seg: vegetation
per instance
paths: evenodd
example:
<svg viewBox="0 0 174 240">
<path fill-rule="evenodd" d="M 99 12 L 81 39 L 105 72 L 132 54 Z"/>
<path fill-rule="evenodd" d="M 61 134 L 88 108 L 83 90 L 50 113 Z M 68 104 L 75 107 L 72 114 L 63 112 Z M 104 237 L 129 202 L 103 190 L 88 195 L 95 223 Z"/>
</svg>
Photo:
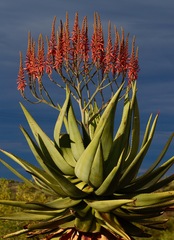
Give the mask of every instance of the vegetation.
<svg viewBox="0 0 174 240">
<path fill-rule="evenodd" d="M 52 27 L 51 38 L 47 42 L 47 50 L 45 54 L 44 40 L 41 34 L 38 40 L 38 50 L 36 55 L 36 44 L 29 33 L 25 67 L 20 53 L 20 62 L 19 73 L 17 82 L 20 93 L 27 101 L 34 103 L 46 103 L 58 112 L 58 117 L 54 127 L 53 140 L 48 136 L 22 104 L 21 107 L 31 131 L 32 135 L 22 126 L 20 128 L 37 162 L 37 166 L 5 150 L 0 151 L 25 169 L 32 177 L 32 182 L 1 158 L 0 161 L 25 183 L 21 185 L 22 195 L 17 191 L 12 193 L 8 189 L 6 198 L 0 200 L 0 204 L 7 206 L 12 210 L 1 215 L 0 220 L 25 221 L 23 227 L 19 230 L 3 236 L 5 238 L 17 236 L 23 234 L 27 237 L 60 240 L 78 239 L 95 240 L 133 240 L 137 237 L 146 238 L 151 236 L 149 229 L 164 229 L 167 221 L 163 212 L 173 211 L 174 199 L 174 190 L 164 190 L 165 186 L 174 180 L 174 175 L 164 177 L 169 168 L 174 164 L 174 156 L 161 163 L 173 139 L 174 133 L 170 136 L 166 144 L 157 158 L 145 173 L 139 174 L 142 163 L 151 146 L 158 118 L 158 114 L 149 117 L 142 139 L 140 137 L 140 118 L 137 94 L 137 81 L 139 69 L 138 60 L 138 50 L 135 46 L 135 38 L 133 38 L 130 48 L 128 34 L 125 38 L 124 29 L 119 33 L 115 26 L 114 30 L 115 38 L 112 45 L 111 23 L 108 24 L 108 36 L 106 45 L 104 41 L 103 28 L 98 14 L 94 15 L 93 33 L 89 44 L 87 18 L 85 17 L 80 28 L 77 13 L 76 15 L 72 32 L 70 35 L 68 14 L 64 25 L 61 20 L 57 33 L 55 33 L 55 18 Z M 58 104 L 47 89 L 46 76 L 54 84 L 65 91 L 65 99 L 62 105 Z M 26 189 L 26 185 L 31 187 Z M 16 211 L 17 207 L 21 211 Z"/>
<path fill-rule="evenodd" d="M 49 200 L 49 197 L 45 195 L 45 194 L 30 187 L 26 184 L 21 182 L 13 181 L 15 180 L 0 179 L 0 199 L 3 200 L 11 200 L 24 201 L 28 202 L 35 201 L 45 202 Z M 0 240 L 2 236 L 7 234 L 11 232 L 19 231 L 24 226 L 29 223 L 26 221 L 22 222 L 20 221 L 16 221 L 2 220 L 0 226 Z M 17 207 L 12 206 L 0 205 L 0 215 L 11 214 L 9 213 L 19 212 L 19 208 Z M 25 238 L 22 236 L 16 236 L 18 237 L 13 237 L 11 238 L 12 240 L 19 239 L 23 240 Z"/>
<path fill-rule="evenodd" d="M 13 180 L 0 179 L 0 193 L 1 199 L 5 199 L 8 200 L 12 199 L 22 201 L 32 201 L 47 202 L 49 199 L 49 197 L 39 191 L 35 190 L 32 189 L 25 184 L 20 182 L 20 183 Z M 174 213 L 171 213 L 167 212 L 165 216 L 169 219 L 167 223 L 167 228 L 168 229 L 159 231 L 160 230 L 151 230 L 152 235 L 151 240 L 173 240 L 174 238 L 173 225 L 174 227 Z M 11 232 L 19 231 L 22 227 L 28 223 L 29 222 L 27 222 L 4 220 L 0 226 L 0 236 L 7 234 Z M 6 213 L 11 214 L 9 213 L 15 212 L 20 210 L 19 208 L 2 205 L 0 205 L 0 214 L 2 215 Z M 168 185 L 162 190 L 174 190 L 174 182 L 173 182 Z M 24 235 L 10 238 L 12 240 L 24 240 Z M 37 238 L 31 238 L 32 240 L 36 239 L 37 240 Z M 141 238 L 136 238 L 136 240 L 138 240 Z"/>
</svg>

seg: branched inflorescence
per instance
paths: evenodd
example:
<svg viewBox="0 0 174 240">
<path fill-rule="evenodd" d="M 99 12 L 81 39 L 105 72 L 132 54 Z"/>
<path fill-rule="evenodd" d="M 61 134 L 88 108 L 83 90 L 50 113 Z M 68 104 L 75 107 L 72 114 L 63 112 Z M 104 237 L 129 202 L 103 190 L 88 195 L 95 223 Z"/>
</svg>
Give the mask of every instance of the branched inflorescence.
<svg viewBox="0 0 174 240">
<path fill-rule="evenodd" d="M 135 38 L 133 38 L 131 51 L 129 52 L 128 34 L 126 38 L 123 28 L 120 35 L 116 27 L 114 27 L 114 35 L 112 38 L 111 23 L 108 24 L 108 36 L 105 44 L 102 26 L 99 15 L 95 12 L 94 17 L 93 31 L 91 35 L 91 41 L 88 36 L 88 26 L 87 17 L 84 17 L 81 28 L 79 25 L 78 13 L 76 13 L 73 28 L 71 34 L 69 28 L 69 22 L 68 13 L 64 24 L 61 20 L 58 30 L 55 29 L 56 17 L 53 21 L 50 39 L 47 38 L 47 49 L 44 48 L 44 41 L 42 35 L 39 35 L 37 49 L 36 48 L 36 43 L 32 38 L 30 32 L 28 38 L 28 46 L 26 56 L 25 65 L 23 68 L 22 58 L 22 54 L 20 54 L 20 64 L 17 82 L 18 87 L 23 97 L 29 101 L 31 101 L 26 95 L 26 86 L 28 85 L 33 97 L 39 102 L 44 102 L 56 108 L 56 105 L 47 91 L 42 80 L 47 75 L 50 80 L 59 87 L 65 89 L 66 85 L 71 89 L 71 94 L 78 103 L 82 113 L 98 96 L 102 99 L 100 109 L 102 110 L 120 84 L 118 78 L 119 76 L 122 82 L 127 80 L 129 84 L 138 78 L 139 67 L 138 62 L 138 49 L 135 50 Z M 108 86 L 112 95 L 106 100 L 106 96 L 105 92 Z"/>
</svg>

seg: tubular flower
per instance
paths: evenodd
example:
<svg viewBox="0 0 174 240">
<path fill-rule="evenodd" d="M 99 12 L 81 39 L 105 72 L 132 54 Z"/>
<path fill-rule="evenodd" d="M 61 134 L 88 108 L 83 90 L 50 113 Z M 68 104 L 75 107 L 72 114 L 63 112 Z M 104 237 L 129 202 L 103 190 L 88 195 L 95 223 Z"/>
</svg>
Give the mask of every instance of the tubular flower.
<svg viewBox="0 0 174 240">
<path fill-rule="evenodd" d="M 85 64 L 88 62 L 89 58 L 89 49 L 90 51 L 89 46 L 88 35 L 88 31 L 87 18 L 86 16 L 83 20 L 82 25 L 80 36 L 80 49 L 83 61 L 84 61 L 84 65 Z"/>
<path fill-rule="evenodd" d="M 46 56 L 45 65 L 45 70 L 48 75 L 51 75 L 52 74 L 52 70 L 54 63 L 53 62 L 53 58 L 50 52 L 48 51 Z M 50 43 L 48 41 L 48 49 L 51 48 L 49 47 Z"/>
<path fill-rule="evenodd" d="M 76 13 L 75 20 L 74 19 L 74 24 L 72 34 L 71 40 L 72 42 L 71 53 L 72 57 L 72 61 L 75 62 L 79 59 L 76 58 L 78 58 L 80 51 L 80 44 L 79 46 L 80 40 L 80 32 L 78 20 L 78 13 Z"/>
<path fill-rule="evenodd" d="M 47 40 L 47 49 L 48 47 L 46 58 L 46 62 L 45 60 L 46 66 L 46 72 L 49 76 L 50 75 L 52 74 L 52 69 L 54 65 L 54 63 L 56 52 L 57 42 L 56 44 L 55 29 L 55 24 L 56 18 L 54 18 L 52 25 L 51 35 L 50 40 Z"/>
<path fill-rule="evenodd" d="M 37 75 L 38 81 L 40 81 L 43 74 L 44 74 L 45 67 L 45 63 L 44 48 L 44 44 L 43 40 L 42 35 L 40 35 L 38 41 L 38 47 L 37 62 Z"/>
<path fill-rule="evenodd" d="M 119 34 L 115 26 L 115 41 L 113 47 L 113 61 L 114 65 L 112 69 L 112 72 L 114 76 L 116 72 L 115 62 L 116 63 L 118 55 L 119 47 L 119 43 L 120 39 Z"/>
<path fill-rule="evenodd" d="M 63 29 L 62 20 L 60 23 L 60 28 L 58 33 L 57 34 L 57 44 L 55 58 L 55 68 L 59 73 L 59 71 L 62 67 L 63 61 Z"/>
<path fill-rule="evenodd" d="M 72 34 L 71 39 L 70 37 L 71 43 L 71 52 L 72 68 L 75 74 L 77 74 L 79 66 L 80 66 L 81 57 L 80 54 L 80 30 L 78 20 L 78 13 L 76 13 L 74 23 Z"/>
<path fill-rule="evenodd" d="M 104 74 L 105 73 L 111 71 L 113 71 L 113 56 L 114 58 L 113 49 L 111 35 L 111 25 L 109 21 L 108 30 L 108 39 L 106 48 L 106 52 L 104 60 L 105 64 Z"/>
<path fill-rule="evenodd" d="M 132 44 L 132 51 L 129 62 L 128 67 L 128 81 L 129 85 L 132 81 L 135 81 L 138 77 L 139 68 L 138 61 L 138 47 L 136 50 L 136 54 L 135 51 L 135 39 L 134 37 Z"/>
<path fill-rule="evenodd" d="M 32 78 L 32 80 L 35 80 L 37 77 L 37 61 L 35 53 L 35 43 L 32 39 L 30 34 L 29 32 L 28 41 L 28 47 L 26 57 L 26 70 L 30 78 Z"/>
<path fill-rule="evenodd" d="M 35 82 L 36 78 L 41 84 L 43 75 L 47 74 L 50 80 L 56 84 L 56 80 L 53 77 L 52 73 L 57 72 L 62 80 L 62 82 L 57 85 L 61 87 L 65 88 L 64 84 L 69 83 L 69 87 L 74 89 L 77 94 L 77 98 L 74 94 L 75 99 L 79 99 L 79 91 L 83 90 L 85 85 L 88 85 L 87 96 L 89 97 L 94 95 L 89 93 L 90 89 L 89 83 L 95 86 L 100 83 L 98 87 L 100 96 L 104 96 L 102 92 L 108 86 L 113 84 L 121 74 L 124 79 L 137 79 L 138 65 L 138 58 L 135 56 L 134 49 L 130 58 L 128 50 L 129 49 L 128 34 L 126 38 L 123 29 L 121 29 L 121 36 L 115 27 L 114 29 L 115 39 L 112 39 L 111 23 L 108 24 L 108 33 L 106 43 L 104 38 L 102 25 L 100 17 L 96 12 L 94 16 L 93 32 L 90 40 L 88 37 L 88 26 L 87 17 L 83 18 L 82 24 L 80 27 L 78 13 L 76 13 L 72 31 L 69 30 L 69 18 L 67 13 L 65 23 L 61 21 L 58 29 L 56 32 L 55 25 L 56 18 L 53 19 L 51 30 L 51 35 L 49 39 L 47 37 L 46 52 L 45 49 L 44 40 L 41 34 L 36 43 L 29 32 L 28 39 L 28 45 L 24 70 L 27 73 L 30 90 L 33 89 L 32 95 L 38 100 L 38 95 L 35 95 L 37 86 Z M 96 83 L 94 80 L 94 75 L 98 78 L 101 73 L 102 80 Z M 135 40 L 134 39 L 133 48 L 135 44 Z M 75 85 L 80 83 L 80 86 Z M 37 48 L 37 54 L 36 51 L 36 46 Z"/>
<path fill-rule="evenodd" d="M 127 70 L 128 64 L 128 35 L 125 42 L 124 35 L 124 31 L 122 28 L 122 38 L 120 44 L 119 50 L 116 62 L 116 66 L 115 64 L 117 74 L 123 73 L 124 75 Z"/>
<path fill-rule="evenodd" d="M 25 79 L 25 75 L 23 65 L 22 58 L 22 54 L 20 51 L 20 63 L 18 75 L 17 82 L 17 89 L 21 91 L 23 93 L 26 86 L 27 85 Z"/>
<path fill-rule="evenodd" d="M 104 56 L 104 43 L 103 32 L 101 22 L 98 14 L 95 14 L 94 17 L 94 32 L 91 41 L 91 47 L 92 59 L 93 63 L 98 67 L 96 68 L 101 68 L 103 64 Z"/>
<path fill-rule="evenodd" d="M 52 24 L 51 39 L 50 37 L 48 52 L 50 55 L 55 56 L 56 52 L 56 45 L 57 47 L 55 32 L 55 27 L 56 17 L 55 17 Z"/>
<path fill-rule="evenodd" d="M 70 46 L 70 40 L 69 25 L 69 21 L 68 14 L 66 14 L 66 21 L 64 25 L 63 34 L 62 42 L 63 48 L 63 57 L 65 62 L 65 66 L 69 69 L 68 62 L 69 64 L 69 54 L 71 49 Z"/>
</svg>

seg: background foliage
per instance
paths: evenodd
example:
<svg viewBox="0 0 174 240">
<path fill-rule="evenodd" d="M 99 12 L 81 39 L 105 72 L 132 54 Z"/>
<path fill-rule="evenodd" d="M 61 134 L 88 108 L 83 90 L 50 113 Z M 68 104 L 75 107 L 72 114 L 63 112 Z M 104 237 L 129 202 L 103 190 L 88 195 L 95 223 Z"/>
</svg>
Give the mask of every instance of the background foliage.
<svg viewBox="0 0 174 240">
<path fill-rule="evenodd" d="M 10 199 L 19 200 L 32 201 L 36 200 L 41 202 L 45 202 L 52 199 L 40 192 L 26 186 L 26 184 L 17 182 L 12 180 L 0 179 L 0 193 L 1 199 L 6 199 L 6 200 Z M 174 223 L 174 213 L 170 213 L 170 218 L 167 225 L 169 227 L 164 231 L 154 230 L 152 231 L 153 235 L 153 237 L 149 239 L 151 240 L 173 240 L 174 238 L 174 233 L 173 229 Z M 25 223 L 23 223 L 25 222 L 4 220 L 0 226 L 0 236 L 15 231 L 20 230 Z M 18 208 L 10 207 L 11 206 L 0 205 L 0 215 L 6 214 L 11 212 L 18 211 Z M 165 190 L 174 190 L 174 180 L 172 183 L 165 187 Z M 23 236 L 18 236 L 15 238 L 9 238 L 12 240 L 23 240 Z M 166 213 L 166 217 L 169 217 L 169 213 Z M 37 240 L 37 238 L 32 238 L 33 240 Z M 139 240 L 139 237 L 135 239 Z"/>
</svg>

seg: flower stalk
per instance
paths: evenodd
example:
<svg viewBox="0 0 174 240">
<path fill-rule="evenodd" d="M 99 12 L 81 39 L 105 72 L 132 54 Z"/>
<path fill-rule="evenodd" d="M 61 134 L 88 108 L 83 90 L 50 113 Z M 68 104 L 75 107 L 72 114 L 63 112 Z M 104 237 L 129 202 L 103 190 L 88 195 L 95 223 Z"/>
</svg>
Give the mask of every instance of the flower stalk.
<svg viewBox="0 0 174 240">
<path fill-rule="evenodd" d="M 28 46 L 26 56 L 25 67 L 22 66 L 22 54 L 20 57 L 20 67 L 17 84 L 22 96 L 27 100 L 34 103 L 44 102 L 55 108 L 57 105 L 50 94 L 47 91 L 45 86 L 47 78 L 59 88 L 66 89 L 66 84 L 70 88 L 71 94 L 79 106 L 83 124 L 84 124 L 84 112 L 97 100 L 102 103 L 98 106 L 101 112 L 106 106 L 106 102 L 109 102 L 115 92 L 119 87 L 122 82 L 127 81 L 129 85 L 138 78 L 139 67 L 138 64 L 138 50 L 135 51 L 135 37 L 132 41 L 132 53 L 129 53 L 128 47 L 129 43 L 128 36 L 125 38 L 124 30 L 121 28 L 121 37 L 115 26 L 114 28 L 115 39 L 112 41 L 112 30 L 110 21 L 108 24 L 108 36 L 105 43 L 103 28 L 100 17 L 96 12 L 94 16 L 93 32 L 90 41 L 88 34 L 88 25 L 87 18 L 85 15 L 80 28 L 78 12 L 76 13 L 72 32 L 70 32 L 69 25 L 69 18 L 67 13 L 65 24 L 61 21 L 58 29 L 56 32 L 56 18 L 54 18 L 52 25 L 51 35 L 49 39 L 47 37 L 47 51 L 44 46 L 45 44 L 42 35 L 39 35 L 38 42 L 37 44 L 32 38 L 30 32 L 28 36 Z M 25 94 L 28 89 L 35 100 L 30 98 Z M 37 55 L 36 52 L 36 44 L 37 46 Z"/>
</svg>

